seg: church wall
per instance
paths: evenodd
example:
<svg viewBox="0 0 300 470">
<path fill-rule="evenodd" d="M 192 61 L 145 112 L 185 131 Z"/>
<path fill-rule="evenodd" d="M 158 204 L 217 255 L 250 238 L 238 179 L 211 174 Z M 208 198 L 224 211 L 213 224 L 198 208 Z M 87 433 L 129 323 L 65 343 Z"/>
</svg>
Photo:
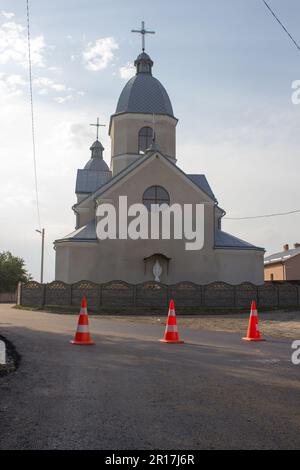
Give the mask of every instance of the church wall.
<svg viewBox="0 0 300 470">
<path fill-rule="evenodd" d="M 152 115 L 146 114 L 124 114 L 112 117 L 112 125 L 110 133 L 111 139 L 112 161 L 112 167 L 114 175 L 124 168 L 119 167 L 118 160 L 114 161 L 113 157 L 127 154 L 138 155 L 138 135 L 141 128 L 145 126 L 152 127 L 151 121 L 152 119 Z M 162 153 L 175 159 L 176 151 L 176 127 L 177 121 L 169 116 L 156 115 L 156 141 L 160 148 Z"/>
<path fill-rule="evenodd" d="M 57 265 L 57 279 L 71 283 L 86 279 L 96 282 L 106 282 L 117 279 L 135 284 L 154 279 L 152 268 L 149 264 L 145 265 L 144 258 L 156 253 L 161 253 L 170 258 L 168 272 L 166 263 L 163 263 L 163 271 L 160 282 L 167 284 L 173 284 L 184 280 L 194 282 L 198 284 L 206 284 L 216 281 L 221 281 L 234 284 L 247 281 L 257 285 L 263 284 L 263 252 L 251 250 L 224 250 L 204 249 L 198 252 L 184 250 L 183 242 L 179 240 L 164 241 L 142 240 L 107 240 L 92 244 L 88 247 L 77 242 L 76 246 L 66 247 L 60 246 L 60 266 Z M 66 262 L 62 269 L 63 260 L 69 257 L 70 263 Z M 116 256 L 116 242 L 118 247 Z M 65 249 L 65 255 L 61 256 Z"/>
<path fill-rule="evenodd" d="M 218 278 L 217 276 L 215 280 L 220 280 L 232 284 L 237 284 L 241 282 L 241 280 L 251 282 L 255 284 L 263 284 L 264 280 L 264 252 L 260 250 L 240 250 L 220 249 L 216 249 L 215 254 L 217 265 Z"/>
<path fill-rule="evenodd" d="M 56 280 L 60 280 L 65 282 L 69 282 L 70 276 L 70 272 L 69 261 L 70 263 L 72 253 L 70 247 L 66 245 L 62 246 L 63 245 L 57 245 L 55 249 L 56 249 L 55 265 L 55 278 Z"/>
<path fill-rule="evenodd" d="M 198 284 L 205 284 L 217 281 L 223 281 L 234 284 L 247 281 L 259 284 L 263 283 L 263 252 L 254 250 L 228 250 L 214 249 L 215 213 L 215 204 L 211 199 L 183 177 L 175 172 L 163 161 L 159 157 L 150 160 L 124 178 L 120 184 L 114 186 L 103 195 L 103 199 L 99 196 L 98 203 L 112 201 L 117 208 L 119 195 L 128 195 L 128 205 L 142 202 L 143 193 L 149 186 L 156 185 L 163 186 L 170 194 L 170 203 L 191 204 L 201 203 L 205 204 L 204 219 L 204 246 L 202 250 L 196 251 L 186 251 L 185 246 L 186 240 L 108 240 L 94 242 L 90 244 L 78 242 L 64 242 L 57 245 L 59 261 L 57 265 L 56 278 L 71 283 L 86 279 L 99 283 L 118 279 L 135 284 L 154 279 L 152 268 L 148 263 L 146 271 L 144 259 L 159 253 L 170 259 L 167 267 L 164 263 L 161 281 L 166 284 L 173 284 L 184 280 L 194 282 Z M 92 208 L 95 202 L 91 202 L 89 211 L 81 213 L 80 220 L 87 222 L 95 217 Z"/>
<path fill-rule="evenodd" d="M 86 207 L 80 208 L 78 211 L 77 223 L 77 227 L 75 228 L 80 228 L 86 225 L 91 221 L 95 219 L 95 214 L 94 203 L 93 201 Z"/>
</svg>

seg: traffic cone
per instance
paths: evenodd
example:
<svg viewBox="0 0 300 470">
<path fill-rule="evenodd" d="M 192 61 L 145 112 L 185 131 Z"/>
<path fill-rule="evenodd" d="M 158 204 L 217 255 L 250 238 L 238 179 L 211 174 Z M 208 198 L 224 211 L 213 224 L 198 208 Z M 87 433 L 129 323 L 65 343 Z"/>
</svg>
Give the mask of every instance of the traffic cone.
<svg viewBox="0 0 300 470">
<path fill-rule="evenodd" d="M 241 339 L 248 341 L 263 341 L 265 340 L 261 337 L 260 332 L 258 328 L 258 315 L 255 301 L 252 301 L 251 308 L 249 323 L 248 329 L 247 336 Z"/>
<path fill-rule="evenodd" d="M 177 326 L 175 309 L 174 300 L 171 300 L 170 302 L 168 315 L 165 332 L 164 339 L 160 340 L 161 342 L 170 343 L 175 343 L 179 344 L 184 342 L 179 339 L 179 336 Z"/>
<path fill-rule="evenodd" d="M 78 345 L 91 345 L 95 344 L 92 340 L 90 336 L 89 329 L 89 325 L 87 309 L 87 300 L 85 296 L 84 296 L 81 303 L 81 308 L 78 323 L 77 329 L 74 340 L 70 341 L 71 344 Z"/>
</svg>

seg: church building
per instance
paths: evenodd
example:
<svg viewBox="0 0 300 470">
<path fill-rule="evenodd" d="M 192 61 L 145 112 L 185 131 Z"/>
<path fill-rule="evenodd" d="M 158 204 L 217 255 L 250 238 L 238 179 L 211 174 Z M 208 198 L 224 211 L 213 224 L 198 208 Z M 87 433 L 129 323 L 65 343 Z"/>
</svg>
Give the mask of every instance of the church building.
<svg viewBox="0 0 300 470">
<path fill-rule="evenodd" d="M 103 158 L 104 149 L 98 137 L 91 147 L 91 157 L 84 167 L 78 170 L 75 191 L 77 200 L 73 208 L 76 219 L 76 230 L 55 242 L 56 258 L 56 279 L 69 283 L 86 280 L 102 283 L 114 280 L 120 280 L 135 284 L 151 280 L 172 284 L 182 281 L 191 281 L 198 284 L 206 284 L 216 281 L 238 284 L 247 281 L 257 284 L 264 283 L 264 250 L 223 231 L 222 222 L 225 212 L 220 205 L 204 174 L 188 174 L 182 171 L 176 156 L 176 128 L 178 121 L 173 112 L 173 107 L 167 92 L 159 80 L 153 76 L 153 60 L 145 53 L 143 44 L 143 51 L 135 61 L 136 74 L 128 81 L 120 95 L 115 112 L 110 118 L 109 131 L 111 142 L 111 162 L 109 168 Z M 96 212 L 100 205 L 110 203 L 118 207 L 119 196 L 127 196 L 128 206 L 141 203 L 151 212 L 151 204 L 202 204 L 204 208 L 203 228 L 204 232 L 204 244 L 201 250 L 186 250 L 186 240 L 173 237 L 169 239 L 98 239 L 96 228 Z M 147 31 L 143 28 L 141 32 L 143 36 Z"/>
</svg>

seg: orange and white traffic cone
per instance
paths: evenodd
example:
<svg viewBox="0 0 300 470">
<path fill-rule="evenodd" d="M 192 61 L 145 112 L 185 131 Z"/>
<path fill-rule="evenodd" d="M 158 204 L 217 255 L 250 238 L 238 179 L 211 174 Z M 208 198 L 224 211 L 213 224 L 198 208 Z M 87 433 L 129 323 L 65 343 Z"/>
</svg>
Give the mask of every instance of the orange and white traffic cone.
<svg viewBox="0 0 300 470">
<path fill-rule="evenodd" d="M 261 337 L 260 332 L 258 328 L 258 315 L 255 301 L 252 301 L 251 308 L 249 323 L 247 334 L 247 336 L 241 339 L 248 341 L 263 341 L 265 340 Z"/>
<path fill-rule="evenodd" d="M 92 340 L 90 336 L 89 329 L 89 323 L 87 309 L 87 300 L 85 296 L 84 296 L 81 303 L 81 308 L 78 323 L 77 329 L 74 340 L 70 341 L 72 343 L 70 344 L 79 345 L 91 345 L 95 344 Z"/>
<path fill-rule="evenodd" d="M 170 343 L 175 343 L 179 344 L 184 342 L 179 339 L 178 329 L 177 326 L 175 309 L 174 300 L 171 300 L 170 302 L 168 315 L 165 332 L 164 339 L 160 340 L 161 342 Z"/>
</svg>

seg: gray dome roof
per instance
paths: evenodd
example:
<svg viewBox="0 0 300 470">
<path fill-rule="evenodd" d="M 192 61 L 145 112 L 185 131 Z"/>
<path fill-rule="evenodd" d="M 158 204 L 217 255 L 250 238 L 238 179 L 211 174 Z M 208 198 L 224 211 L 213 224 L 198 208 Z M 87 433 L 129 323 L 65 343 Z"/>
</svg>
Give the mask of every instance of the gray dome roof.
<svg viewBox="0 0 300 470">
<path fill-rule="evenodd" d="M 128 81 L 121 94 L 117 106 L 116 113 L 127 113 L 164 114 L 174 117 L 171 101 L 164 87 L 157 79 L 153 77 L 151 71 L 153 63 L 150 57 L 146 53 L 142 53 L 138 57 L 135 62 L 137 70 L 137 74 Z"/>
<path fill-rule="evenodd" d="M 108 166 L 106 162 L 105 161 L 98 158 L 91 158 L 87 163 L 84 168 L 84 169 L 89 170 L 95 170 L 99 171 L 108 172 L 110 171 Z"/>
<path fill-rule="evenodd" d="M 103 159 L 103 151 L 104 149 L 101 143 L 97 140 L 96 140 L 90 148 L 92 154 L 91 158 L 87 163 L 84 168 L 86 170 L 95 170 L 99 171 L 108 172 L 110 171 L 108 166 L 104 160 Z"/>
</svg>

